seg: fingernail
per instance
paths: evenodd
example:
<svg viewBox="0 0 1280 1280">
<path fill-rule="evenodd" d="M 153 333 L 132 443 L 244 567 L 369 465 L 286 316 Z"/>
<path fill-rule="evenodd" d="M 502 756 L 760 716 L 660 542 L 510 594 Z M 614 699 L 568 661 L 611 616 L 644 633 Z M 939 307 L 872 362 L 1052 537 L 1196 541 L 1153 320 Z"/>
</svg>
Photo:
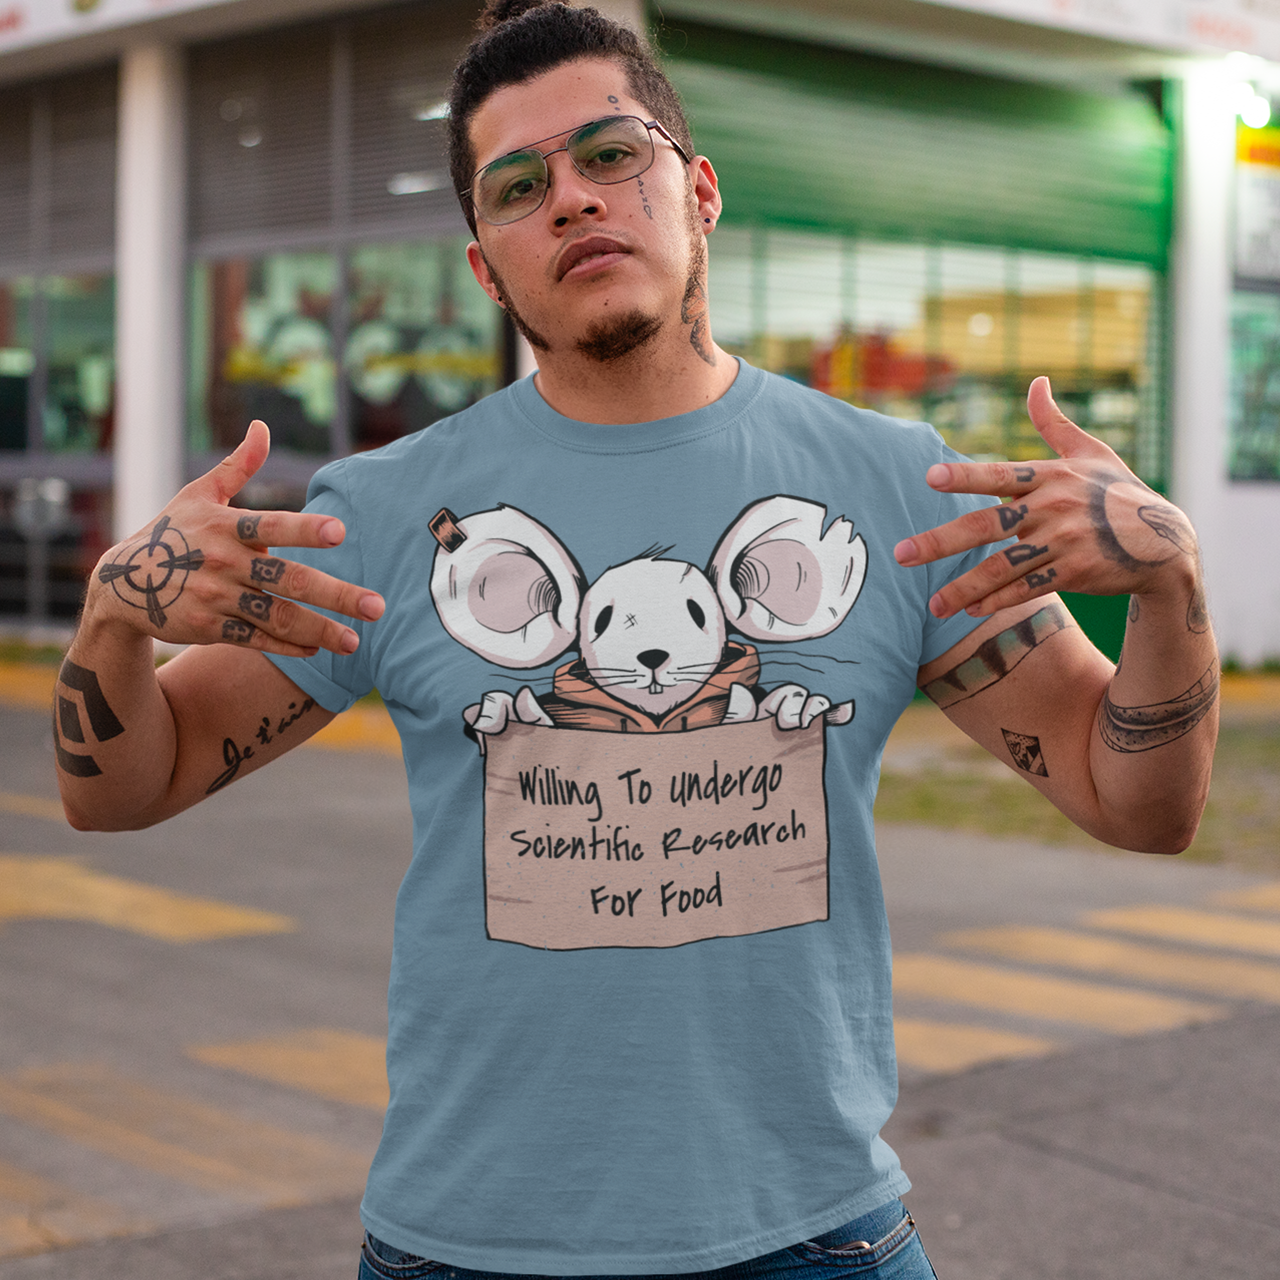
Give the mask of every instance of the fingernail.
<svg viewBox="0 0 1280 1280">
<path fill-rule="evenodd" d="M 321 526 L 320 533 L 322 541 L 328 545 L 337 545 L 342 541 L 344 534 L 343 524 L 335 519 L 331 519 Z"/>
<path fill-rule="evenodd" d="M 945 464 L 935 464 L 929 468 L 926 474 L 927 483 L 932 487 L 937 488 L 945 487 L 949 483 L 950 477 L 950 468 Z"/>
<path fill-rule="evenodd" d="M 916 545 L 913 539 L 905 539 L 896 545 L 893 552 L 896 561 L 900 564 L 906 564 L 916 559 L 918 554 Z"/>
<path fill-rule="evenodd" d="M 369 594 L 361 598 L 359 605 L 361 615 L 371 620 L 382 617 L 385 607 L 384 601 L 378 595 Z"/>
<path fill-rule="evenodd" d="M 929 608 L 931 613 L 936 617 L 941 618 L 945 616 L 946 612 L 946 607 L 940 595 L 936 595 L 929 601 Z"/>
<path fill-rule="evenodd" d="M 350 654 L 356 650 L 359 644 L 359 637 L 354 631 L 349 629 L 343 632 L 340 643 L 341 651 L 346 654 Z"/>
</svg>

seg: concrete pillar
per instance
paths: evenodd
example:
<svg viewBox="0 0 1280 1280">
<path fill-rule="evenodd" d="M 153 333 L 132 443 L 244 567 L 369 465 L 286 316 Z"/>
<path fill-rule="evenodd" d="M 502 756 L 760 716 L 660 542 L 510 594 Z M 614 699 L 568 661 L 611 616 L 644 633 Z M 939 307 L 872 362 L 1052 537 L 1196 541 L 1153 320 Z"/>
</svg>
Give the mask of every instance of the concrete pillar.
<svg viewBox="0 0 1280 1280">
<path fill-rule="evenodd" d="M 1173 467 L 1171 496 L 1189 515 L 1199 534 L 1205 567 L 1208 599 L 1222 653 L 1250 665 L 1280 654 L 1280 560 L 1270 552 L 1280 520 L 1280 486 L 1229 481 L 1229 388 L 1231 349 L 1230 311 L 1233 282 L 1233 204 L 1236 108 L 1234 77 L 1225 61 L 1212 60 L 1188 68 L 1183 81 L 1183 121 L 1172 272 L 1174 293 L 1172 357 Z"/>
<path fill-rule="evenodd" d="M 121 59 L 118 149 L 116 266 L 117 274 L 116 332 L 117 394 L 114 460 L 114 526 L 117 539 L 131 534 L 151 520 L 183 483 L 184 436 L 185 158 L 185 68 L 181 49 L 149 44 L 128 50 Z"/>
</svg>

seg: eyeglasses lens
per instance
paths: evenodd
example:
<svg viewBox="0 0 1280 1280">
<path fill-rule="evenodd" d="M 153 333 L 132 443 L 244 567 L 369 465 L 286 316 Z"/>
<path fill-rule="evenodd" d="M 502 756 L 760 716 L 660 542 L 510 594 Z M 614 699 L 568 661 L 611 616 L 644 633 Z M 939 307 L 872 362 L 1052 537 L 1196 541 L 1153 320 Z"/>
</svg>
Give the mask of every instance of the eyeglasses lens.
<svg viewBox="0 0 1280 1280">
<path fill-rule="evenodd" d="M 576 169 L 587 179 L 602 185 L 616 184 L 638 176 L 651 167 L 655 152 L 650 132 L 643 121 L 633 116 L 609 117 L 588 123 L 568 137 L 563 148 L 567 151 Z M 529 216 L 543 204 L 548 187 L 548 170 L 544 154 L 533 148 L 499 157 L 478 174 L 474 188 L 475 209 L 481 218 L 492 225 L 502 225 Z"/>
</svg>

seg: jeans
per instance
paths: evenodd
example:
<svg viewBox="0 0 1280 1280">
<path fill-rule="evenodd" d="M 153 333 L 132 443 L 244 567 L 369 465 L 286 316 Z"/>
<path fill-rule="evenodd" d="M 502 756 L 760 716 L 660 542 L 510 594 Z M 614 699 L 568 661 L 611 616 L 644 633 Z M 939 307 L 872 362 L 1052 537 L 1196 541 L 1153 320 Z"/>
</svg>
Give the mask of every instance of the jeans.
<svg viewBox="0 0 1280 1280">
<path fill-rule="evenodd" d="M 708 1272 L 686 1273 L 681 1280 L 852 1280 L 938 1280 L 922 1246 L 914 1222 L 900 1200 L 893 1200 L 879 1209 L 813 1239 L 748 1261 Z M 361 1256 L 358 1280 L 506 1280 L 536 1280 L 540 1278 L 468 1270 L 403 1252 L 367 1234 Z M 657 1277 L 590 1277 L 582 1280 L 661 1280 Z"/>
</svg>

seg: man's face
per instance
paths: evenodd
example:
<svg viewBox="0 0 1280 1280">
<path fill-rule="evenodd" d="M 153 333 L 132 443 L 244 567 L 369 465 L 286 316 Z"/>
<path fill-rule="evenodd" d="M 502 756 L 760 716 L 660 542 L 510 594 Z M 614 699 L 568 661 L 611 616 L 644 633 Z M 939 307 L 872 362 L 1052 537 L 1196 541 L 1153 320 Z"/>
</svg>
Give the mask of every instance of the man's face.
<svg viewBox="0 0 1280 1280">
<path fill-rule="evenodd" d="M 474 273 L 491 297 L 502 299 L 531 343 L 549 353 L 576 350 L 598 360 L 616 359 L 647 343 L 668 324 L 678 324 L 691 273 L 706 269 L 701 224 L 691 176 L 678 152 L 656 132 L 653 166 L 637 179 L 600 186 L 579 174 L 563 150 L 548 159 L 550 186 L 544 203 L 533 215 L 501 227 L 479 223 L 479 239 L 467 252 Z M 500 88 L 480 106 L 470 129 L 477 168 L 536 141 L 545 152 L 564 144 L 560 136 L 594 119 L 613 114 L 652 117 L 628 92 L 625 72 L 612 61 L 591 59 L 565 64 L 530 81 Z"/>
</svg>

